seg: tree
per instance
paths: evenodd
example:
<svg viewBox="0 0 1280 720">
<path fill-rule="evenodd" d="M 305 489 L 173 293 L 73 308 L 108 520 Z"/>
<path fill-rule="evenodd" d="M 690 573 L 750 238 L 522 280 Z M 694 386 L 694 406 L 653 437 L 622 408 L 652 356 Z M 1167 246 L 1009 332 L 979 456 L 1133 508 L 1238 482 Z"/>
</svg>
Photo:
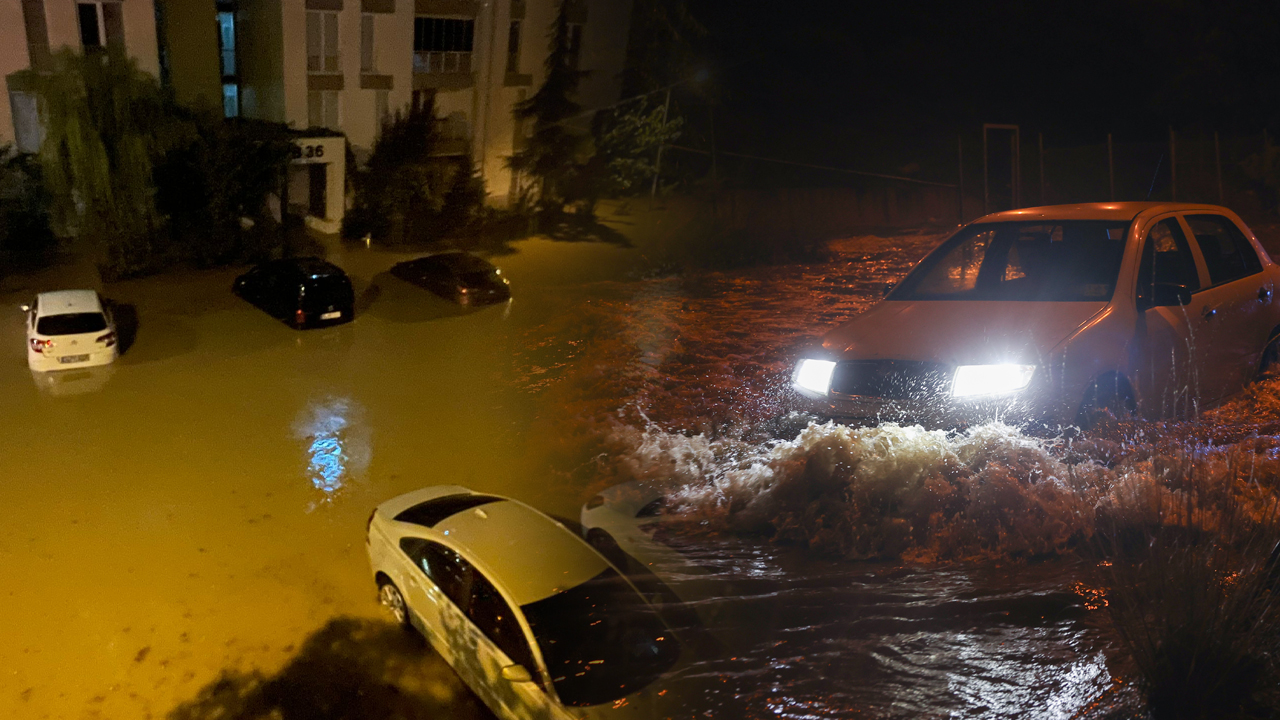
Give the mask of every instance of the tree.
<svg viewBox="0 0 1280 720">
<path fill-rule="evenodd" d="M 550 33 L 549 54 L 545 63 L 546 77 L 542 85 L 534 95 L 514 108 L 517 120 L 534 120 L 533 134 L 526 147 L 512 156 L 508 165 L 514 170 L 527 174 L 537 180 L 536 199 L 543 210 L 558 210 L 563 207 L 565 186 L 571 181 L 578 168 L 578 153 L 584 138 L 567 126 L 567 122 L 579 114 L 581 107 L 572 98 L 586 72 L 577 69 L 573 64 L 574 54 L 570 45 L 568 13 L 570 0 L 562 0 Z"/>
<path fill-rule="evenodd" d="M 35 155 L 13 151 L 11 146 L 0 144 L 0 266 L 13 264 L 29 266 L 48 259 L 58 245 L 50 226 L 49 209 L 50 199 L 42 180 L 39 160 Z"/>
<path fill-rule="evenodd" d="M 636 0 L 632 10 L 630 30 L 622 79 L 622 97 L 633 97 L 688 80 L 694 75 L 699 64 L 695 44 L 707 35 L 706 29 L 689 11 L 684 0 Z"/>
<path fill-rule="evenodd" d="M 658 171 L 655 158 L 660 145 L 674 142 L 680 135 L 683 119 L 667 117 L 667 108 L 652 104 L 643 97 L 618 108 L 597 113 L 593 120 L 592 135 L 594 152 L 588 161 L 580 167 L 568 192 L 568 199 L 585 201 L 589 211 L 600 197 L 628 195 L 647 189 Z"/>
<path fill-rule="evenodd" d="M 28 82 L 35 86 L 43 102 L 46 135 L 40 154 L 56 224 L 89 241 L 100 253 L 99 265 L 108 278 L 136 275 L 154 269 L 158 253 L 156 240 L 165 223 L 156 205 L 153 171 L 158 159 L 178 142 L 187 129 L 173 118 L 157 83 L 114 45 L 105 51 L 79 54 L 63 49 L 53 57 L 53 73 L 43 74 L 25 70 Z"/>
</svg>

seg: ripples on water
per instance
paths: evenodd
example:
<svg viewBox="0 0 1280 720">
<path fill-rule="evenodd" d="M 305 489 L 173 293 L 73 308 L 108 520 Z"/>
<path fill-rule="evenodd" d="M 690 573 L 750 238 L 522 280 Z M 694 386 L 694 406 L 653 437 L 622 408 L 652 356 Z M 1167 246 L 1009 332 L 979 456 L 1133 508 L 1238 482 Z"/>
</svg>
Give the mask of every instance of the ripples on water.
<svg viewBox="0 0 1280 720">
<path fill-rule="evenodd" d="M 557 349 L 530 336 L 524 364 L 530 387 L 565 412 L 539 422 L 554 465 L 571 467 L 590 490 L 629 481 L 661 486 L 671 499 L 669 515 L 649 530 L 713 571 L 719 589 L 708 598 L 726 650 L 697 668 L 702 677 L 716 679 L 718 692 L 696 695 L 693 709 L 756 717 L 1123 717 L 1135 706 L 1133 689 L 1103 654 L 1114 642 L 1099 614 L 1107 601 L 1097 579 L 1095 537 L 1102 527 L 1132 522 L 1140 499 L 1179 497 L 1190 474 L 1260 512 L 1273 499 L 1280 469 L 1280 384 L 1273 379 L 1195 422 L 1118 426 L 1077 440 L 1029 437 L 996 421 L 954 434 L 889 424 L 871 428 L 813 425 L 791 440 L 764 441 L 754 428 L 783 409 L 794 348 L 876 303 L 886 282 L 899 278 L 939 237 L 907 238 L 848 240 L 839 263 L 617 284 L 565 322 L 581 324 L 580 341 Z M 549 337 L 564 336 L 563 328 L 543 328 Z"/>
</svg>

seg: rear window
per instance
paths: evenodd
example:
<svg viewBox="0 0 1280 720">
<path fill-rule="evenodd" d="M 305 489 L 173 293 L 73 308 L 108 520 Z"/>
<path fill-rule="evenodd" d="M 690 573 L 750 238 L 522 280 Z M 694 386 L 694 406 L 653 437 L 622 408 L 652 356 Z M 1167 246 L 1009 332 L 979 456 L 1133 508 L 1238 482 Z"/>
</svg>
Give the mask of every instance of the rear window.
<svg viewBox="0 0 1280 720">
<path fill-rule="evenodd" d="M 82 334 L 104 331 L 107 327 L 106 319 L 102 313 L 72 313 L 44 316 L 38 320 L 36 330 L 39 334 L 49 336 Z"/>
<path fill-rule="evenodd" d="M 349 280 L 343 276 L 324 276 L 324 277 L 308 279 L 303 286 L 303 300 L 306 305 L 313 307 L 332 305 L 347 305 L 353 301 L 353 291 Z"/>
<path fill-rule="evenodd" d="M 399 522 L 403 522 L 421 525 L 427 527 L 433 527 L 440 522 L 456 514 L 475 507 L 499 501 L 501 498 L 490 496 L 474 494 L 455 494 L 432 499 L 416 505 L 398 514 L 394 519 Z"/>
</svg>

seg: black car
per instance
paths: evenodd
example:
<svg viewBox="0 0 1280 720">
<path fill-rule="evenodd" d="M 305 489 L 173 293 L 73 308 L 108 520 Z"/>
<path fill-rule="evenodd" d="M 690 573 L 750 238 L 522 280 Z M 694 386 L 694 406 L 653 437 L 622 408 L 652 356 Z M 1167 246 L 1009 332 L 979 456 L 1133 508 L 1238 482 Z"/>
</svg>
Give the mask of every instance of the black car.
<svg viewBox="0 0 1280 720">
<path fill-rule="evenodd" d="M 510 298 L 509 282 L 502 275 L 500 270 L 484 259 L 469 253 L 458 251 L 452 251 L 430 255 L 399 263 L 392 267 L 390 272 L 393 276 L 431 291 L 447 299 L 463 305 L 477 305 L 501 302 Z"/>
<path fill-rule="evenodd" d="M 314 256 L 270 261 L 257 266 L 234 281 L 233 292 L 266 312 L 298 329 L 321 327 L 345 323 L 354 319 L 354 294 L 351 282 L 342 269 Z"/>
</svg>

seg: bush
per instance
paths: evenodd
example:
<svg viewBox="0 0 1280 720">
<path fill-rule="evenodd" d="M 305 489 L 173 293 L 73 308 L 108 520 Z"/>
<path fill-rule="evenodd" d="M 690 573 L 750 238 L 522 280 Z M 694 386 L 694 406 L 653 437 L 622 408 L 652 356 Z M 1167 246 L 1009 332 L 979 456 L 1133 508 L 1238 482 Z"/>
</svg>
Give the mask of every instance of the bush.
<svg viewBox="0 0 1280 720">
<path fill-rule="evenodd" d="M 38 265 L 50 260 L 58 248 L 58 243 L 50 224 L 50 198 L 44 186 L 40 166 L 35 155 L 15 152 L 8 146 L 0 146 L 0 263 L 26 268 Z"/>
</svg>

